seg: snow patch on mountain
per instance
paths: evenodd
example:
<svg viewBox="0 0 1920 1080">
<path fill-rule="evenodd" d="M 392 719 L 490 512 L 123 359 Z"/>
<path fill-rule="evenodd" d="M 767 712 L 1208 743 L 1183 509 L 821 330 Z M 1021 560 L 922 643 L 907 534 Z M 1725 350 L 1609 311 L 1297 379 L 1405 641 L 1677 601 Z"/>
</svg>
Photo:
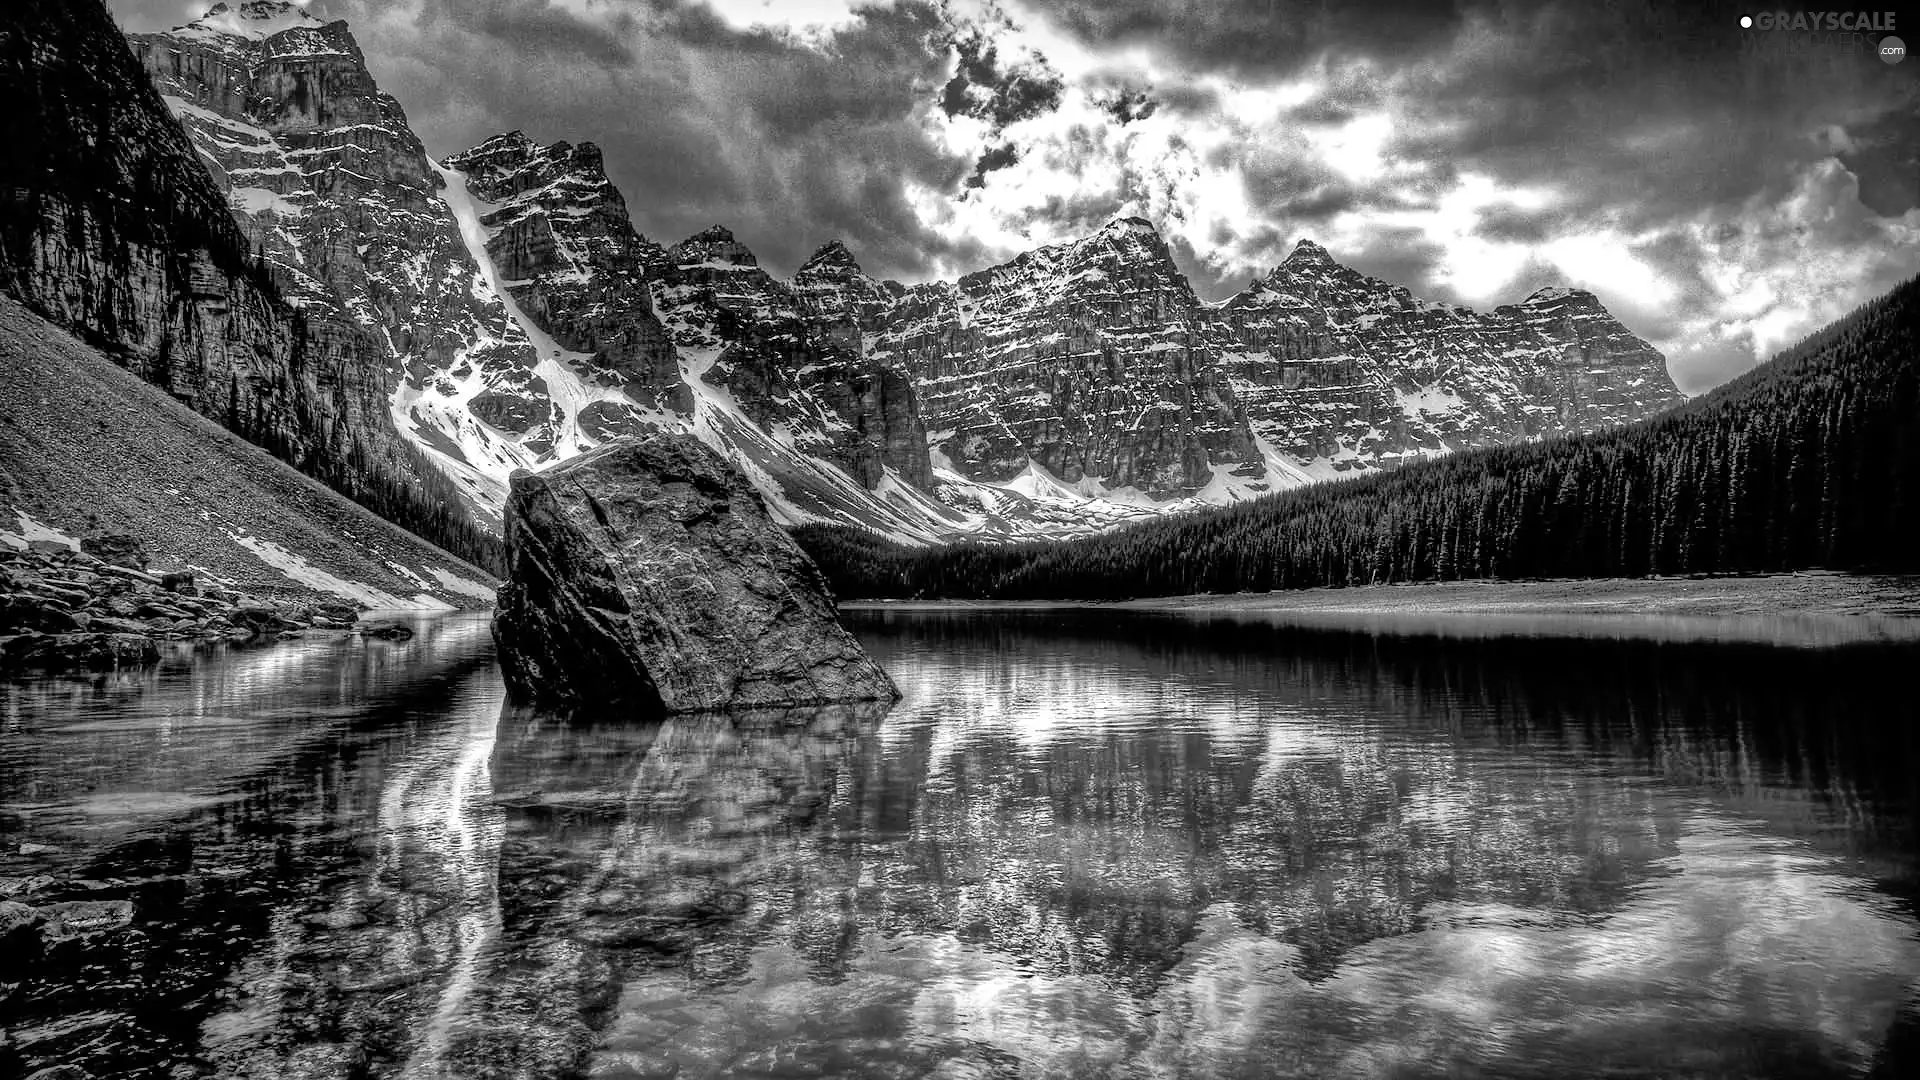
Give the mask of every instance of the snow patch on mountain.
<svg viewBox="0 0 1920 1080">
<path fill-rule="evenodd" d="M 284 31 L 299 28 L 318 28 L 326 24 L 302 7 L 279 0 L 249 0 L 236 6 L 226 3 L 215 4 L 202 17 L 172 31 L 183 36 L 210 35 L 225 35 L 261 41 Z"/>
<path fill-rule="evenodd" d="M 316 566 L 303 557 L 272 541 L 240 533 L 230 533 L 229 537 L 237 544 L 299 585 L 379 610 L 451 611 L 453 606 L 425 592 L 403 597 L 365 584 L 340 577 Z"/>
<path fill-rule="evenodd" d="M 25 550 L 35 541 L 58 544 L 74 551 L 81 550 L 78 540 L 36 519 L 23 510 L 11 509 L 16 522 L 14 529 L 0 528 L 0 544 L 15 550 Z"/>
</svg>

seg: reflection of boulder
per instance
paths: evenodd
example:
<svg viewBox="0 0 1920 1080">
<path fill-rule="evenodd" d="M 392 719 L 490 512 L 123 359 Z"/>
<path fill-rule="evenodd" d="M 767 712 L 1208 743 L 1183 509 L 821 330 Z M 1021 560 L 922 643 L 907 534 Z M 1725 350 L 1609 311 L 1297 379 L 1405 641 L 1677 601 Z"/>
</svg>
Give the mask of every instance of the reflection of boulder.
<svg viewBox="0 0 1920 1080">
<path fill-rule="evenodd" d="M 535 474 L 516 474 L 506 516 L 510 583 L 502 588 L 494 628 L 509 684 L 521 698 L 566 704 L 603 703 L 669 713 L 706 709 L 770 707 L 898 698 L 892 682 L 843 628 L 818 568 L 771 519 L 749 482 L 693 437 L 656 433 L 617 443 Z"/>
<path fill-rule="evenodd" d="M 806 853 L 837 788 L 847 783 L 890 706 L 871 702 L 790 709 L 684 715 L 638 724 L 625 715 L 560 717 L 511 705 L 502 713 L 489 770 L 504 823 L 499 859 L 502 970 L 490 979 L 487 1023 L 475 1025 L 519 1046 L 586 1047 L 595 1041 L 587 1028 L 611 1006 L 631 971 L 650 966 L 681 967 L 703 983 L 720 983 L 741 971 L 809 888 L 835 893 L 852 885 L 852 875 L 823 881 Z"/>
</svg>

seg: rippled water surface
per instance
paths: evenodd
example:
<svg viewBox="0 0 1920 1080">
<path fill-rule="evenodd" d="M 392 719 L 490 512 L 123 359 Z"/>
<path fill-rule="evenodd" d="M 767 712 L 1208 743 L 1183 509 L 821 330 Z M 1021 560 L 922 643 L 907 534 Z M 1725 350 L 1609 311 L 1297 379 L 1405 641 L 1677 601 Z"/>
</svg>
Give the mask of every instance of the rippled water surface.
<svg viewBox="0 0 1920 1080">
<path fill-rule="evenodd" d="M 318 638 L 267 649 L 177 654 L 154 674 L 0 684 L 0 1078 L 67 1061 L 104 1076 L 1105 1077 L 1692 1077 L 1908 1075 L 1920 1050 L 1917 646 L 1824 629 L 1801 648 L 1777 635 L 1733 645 L 1615 616 L 1604 628 L 1318 617 L 1314 623 L 1103 611 L 867 611 L 848 618 L 907 695 L 899 705 L 642 722 L 545 717 L 506 706 L 483 619 L 440 620 L 406 644 Z"/>
</svg>

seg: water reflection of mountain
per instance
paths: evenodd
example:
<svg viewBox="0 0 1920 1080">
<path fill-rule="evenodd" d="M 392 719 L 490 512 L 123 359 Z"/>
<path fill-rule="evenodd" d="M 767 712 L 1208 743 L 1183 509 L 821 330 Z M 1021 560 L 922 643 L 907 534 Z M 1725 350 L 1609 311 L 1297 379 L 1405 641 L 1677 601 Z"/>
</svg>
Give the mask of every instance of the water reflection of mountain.
<svg viewBox="0 0 1920 1080">
<path fill-rule="evenodd" d="M 1120 966 L 1146 977 L 1208 905 L 1228 900 L 1242 919 L 1300 947 L 1303 970 L 1328 972 L 1344 946 L 1419 926 L 1423 906 L 1466 899 L 1536 909 L 1551 919 L 1604 915 L 1673 854 L 1674 818 L 1653 805 L 1666 789 L 1620 778 L 1618 769 L 1711 792 L 1790 831 L 1848 850 L 1897 850 L 1912 826 L 1915 738 L 1911 717 L 1885 715 L 1912 649 L 1809 651 L 1630 641 L 1422 638 L 1307 630 L 1242 621 L 1127 616 L 1128 633 L 1109 612 L 863 617 L 859 629 L 884 662 L 915 677 L 889 736 L 931 778 L 916 815 L 921 880 L 947 900 L 943 920 L 1004 941 L 1033 943 L 1027 958 L 1058 970 Z"/>
<path fill-rule="evenodd" d="M 462 738 L 477 712 L 487 732 L 500 706 L 484 619 L 420 619 L 413 639 L 400 643 L 327 635 L 260 648 L 181 646 L 156 669 L 82 677 L 21 680 L 0 687 L 0 891 L 35 906 L 130 904 L 132 920 L 57 939 L 17 957 L 21 979 L 0 996 L 0 1023 L 28 1065 L 75 1064 L 95 1075 L 181 1075 L 314 1070 L 327 1060 L 365 1059 L 345 1042 L 361 1040 L 376 1051 L 406 1010 L 388 1002 L 389 1019 L 370 1025 L 372 999 L 350 992 L 357 976 L 339 962 L 354 944 L 342 936 L 345 901 L 331 890 L 361 862 L 359 827 L 377 824 L 382 794 L 413 759 Z M 396 971 L 402 982 L 435 963 L 427 952 Z"/>
<path fill-rule="evenodd" d="M 1915 731 L 1901 681 L 1912 652 L 1391 635 L 1229 620 L 1057 613 L 920 616 L 897 612 L 856 615 L 859 632 L 908 692 L 902 704 L 763 716 L 561 720 L 504 706 L 479 624 L 419 639 L 412 653 L 237 655 L 140 684 L 30 684 L 0 691 L 11 738 L 0 746 L 0 879 L 52 873 L 57 885 L 34 901 L 124 896 L 138 915 L 110 948 L 69 953 L 0 1005 L 30 1064 L 79 1059 L 93 1070 L 276 1075 L 822 1074 L 1267 1075 L 1276 1060 L 1305 1075 L 1371 1075 L 1386 1056 L 1480 1067 L 1519 1047 L 1570 1076 L 1607 1064 L 1658 1074 L 1675 1039 L 1709 1056 L 1762 1045 L 1840 1070 L 1871 1062 L 1920 966 L 1913 939 Z M 1651 1010 L 1674 1038 L 1639 1039 Z M 46 842 L 56 854 L 17 855 L 12 840 Z"/>
<path fill-rule="evenodd" d="M 1189 978 L 1194 948 L 1229 932 L 1271 943 L 1259 960 L 1315 982 L 1341 976 L 1346 956 L 1370 943 L 1482 919 L 1543 933 L 1570 926 L 1605 936 L 1610 920 L 1691 865 L 1716 812 L 1763 819 L 1774 833 L 1814 841 L 1836 858 L 1878 851 L 1865 876 L 1910 882 L 1913 867 L 1885 861 L 1911 826 L 1909 779 L 1875 735 L 1900 721 L 1857 712 L 1889 688 L 1889 654 L 1593 641 L 1448 641 L 1149 619 L 1118 631 L 1111 617 L 1039 616 L 1030 624 L 998 616 L 864 619 L 860 631 L 908 692 L 890 717 L 804 726 L 685 719 L 656 727 L 570 726 L 509 714 L 496 752 L 495 775 L 508 820 L 502 863 L 509 935 L 581 941 L 620 987 L 601 1019 L 621 1060 L 663 1067 L 662 1045 L 687 1058 L 692 1021 L 748 1031 L 741 997 L 784 1017 L 834 984 L 870 985 L 879 956 L 953 947 L 998 959 L 1004 972 L 1152 1000 Z M 865 1017 L 907 1039 L 916 1005 L 867 1002 Z M 1735 932 L 1708 919 L 1692 933 Z"/>
</svg>

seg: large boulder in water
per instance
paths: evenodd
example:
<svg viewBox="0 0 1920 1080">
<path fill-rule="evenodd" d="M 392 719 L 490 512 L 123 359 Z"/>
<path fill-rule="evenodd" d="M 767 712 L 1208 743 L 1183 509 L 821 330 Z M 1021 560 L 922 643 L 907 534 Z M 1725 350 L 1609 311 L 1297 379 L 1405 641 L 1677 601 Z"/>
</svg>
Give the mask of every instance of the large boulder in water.
<svg viewBox="0 0 1920 1080">
<path fill-rule="evenodd" d="M 824 579 L 807 555 L 769 517 L 755 489 L 720 457 L 691 436 L 657 433 L 617 442 L 537 473 L 515 473 L 505 515 L 508 567 L 493 626 L 510 689 L 522 700 L 568 705 L 615 704 L 658 713 L 897 699 L 899 691 L 839 621 Z"/>
</svg>

